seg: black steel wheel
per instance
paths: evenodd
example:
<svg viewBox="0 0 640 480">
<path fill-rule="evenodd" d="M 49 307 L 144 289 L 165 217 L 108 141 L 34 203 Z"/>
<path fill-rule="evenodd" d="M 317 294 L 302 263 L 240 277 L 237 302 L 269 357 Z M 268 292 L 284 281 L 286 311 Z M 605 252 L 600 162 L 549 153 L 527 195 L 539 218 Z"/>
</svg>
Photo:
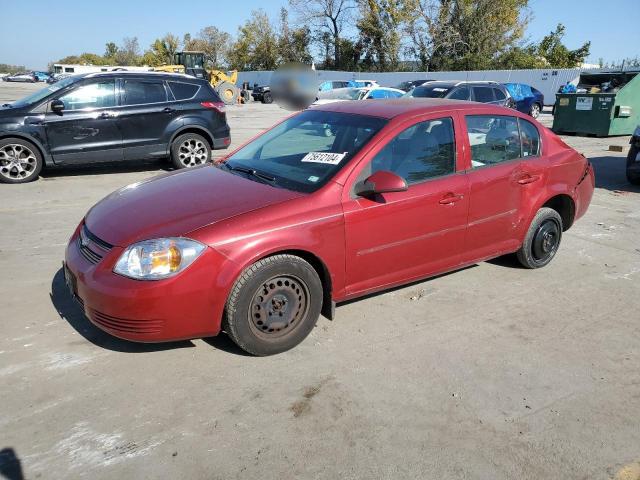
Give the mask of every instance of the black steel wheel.
<svg viewBox="0 0 640 480">
<path fill-rule="evenodd" d="M 557 252 L 561 241 L 563 228 L 562 219 L 558 212 L 553 209 L 544 207 L 539 210 L 531 223 L 521 247 L 517 253 L 517 257 L 522 265 L 528 268 L 539 268 L 545 266 L 553 259 Z"/>
<path fill-rule="evenodd" d="M 305 339 L 314 327 L 319 317 L 323 299 L 323 288 L 319 276 L 313 267 L 302 258 L 287 254 L 278 254 L 261 260 L 244 270 L 234 285 L 227 301 L 223 323 L 223 329 L 238 346 L 249 353 L 259 356 L 277 354 L 293 348 Z"/>
</svg>

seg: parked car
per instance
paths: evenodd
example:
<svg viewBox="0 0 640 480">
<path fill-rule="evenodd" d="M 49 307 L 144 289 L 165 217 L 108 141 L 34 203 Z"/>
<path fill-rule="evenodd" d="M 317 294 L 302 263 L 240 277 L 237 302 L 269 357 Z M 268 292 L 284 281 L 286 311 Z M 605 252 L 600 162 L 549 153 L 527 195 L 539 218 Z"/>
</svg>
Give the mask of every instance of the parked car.
<svg viewBox="0 0 640 480">
<path fill-rule="evenodd" d="M 374 80 L 370 80 L 358 79 L 356 80 L 350 80 L 348 86 L 351 87 L 376 87 L 380 85 Z"/>
<path fill-rule="evenodd" d="M 32 73 L 37 77 L 37 81 L 41 81 L 45 82 L 49 79 L 51 75 L 49 73 L 41 71 L 36 71 Z"/>
<path fill-rule="evenodd" d="M 460 100 L 468 100 L 513 108 L 515 108 L 515 102 L 505 87 L 497 82 L 483 81 L 431 81 L 413 89 L 405 95 L 406 97 L 421 98 L 442 98 Z"/>
<path fill-rule="evenodd" d="M 8 75 L 3 77 L 3 81 L 10 82 L 17 82 L 34 83 L 38 81 L 37 76 L 32 72 L 21 72 L 16 74 Z"/>
<path fill-rule="evenodd" d="M 220 164 L 163 176 L 118 190 L 92 207 L 74 231 L 66 249 L 64 273 L 72 295 L 79 300 L 91 322 L 112 335 L 136 341 L 153 342 L 213 336 L 224 330 L 239 347 L 254 355 L 276 354 L 296 346 L 311 332 L 321 313 L 333 319 L 337 303 L 513 252 L 527 269 L 546 266 L 558 252 L 562 235 L 587 209 L 595 186 L 592 165 L 548 129 L 516 110 L 468 102 L 399 99 L 370 102 L 339 102 L 308 109 L 290 117 L 228 155 Z M 327 137 L 323 127 L 329 124 L 333 133 Z M 190 199 L 176 208 L 176 199 Z"/>
<path fill-rule="evenodd" d="M 51 84 L 55 83 L 60 80 L 67 78 L 73 75 L 73 74 L 60 73 L 58 74 L 54 74 L 49 77 L 46 81 L 46 83 Z"/>
<path fill-rule="evenodd" d="M 68 77 L 13 103 L 0 106 L 0 183 L 22 183 L 35 180 L 43 167 L 94 162 L 128 161 L 170 156 L 175 168 L 185 168 L 203 164 L 211 161 L 211 150 L 229 147 L 230 139 L 224 106 L 218 95 L 206 81 L 184 75 L 143 72 L 101 72 Z"/>
<path fill-rule="evenodd" d="M 348 81 L 339 81 L 331 80 L 333 81 L 328 81 L 322 82 L 319 86 L 318 90 L 321 91 L 327 91 L 340 88 L 346 88 L 350 86 L 350 82 Z"/>
<path fill-rule="evenodd" d="M 263 85 L 261 86 L 255 86 L 251 93 L 251 95 L 254 101 L 259 101 L 264 104 L 269 104 L 273 102 L 273 98 L 271 93 L 271 89 L 269 85 Z"/>
<path fill-rule="evenodd" d="M 627 156 L 626 171 L 626 175 L 629 182 L 635 185 L 640 185 L 640 124 L 635 130 L 630 140 L 630 148 Z"/>
<path fill-rule="evenodd" d="M 400 98 L 406 93 L 401 90 L 387 87 L 358 87 L 354 88 L 341 88 L 319 93 L 317 99 L 312 105 L 319 105 L 341 101 L 350 100 L 382 99 L 395 98 Z"/>
<path fill-rule="evenodd" d="M 544 97 L 542 93 L 530 85 L 518 83 L 505 83 L 504 85 L 507 90 L 516 103 L 516 109 L 533 117 L 533 118 L 537 118 L 542 111 L 544 104 Z"/>
<path fill-rule="evenodd" d="M 395 88 L 402 90 L 405 92 L 408 92 L 414 88 L 432 80 L 424 79 L 420 79 L 418 80 L 403 81 L 398 85 Z"/>
</svg>

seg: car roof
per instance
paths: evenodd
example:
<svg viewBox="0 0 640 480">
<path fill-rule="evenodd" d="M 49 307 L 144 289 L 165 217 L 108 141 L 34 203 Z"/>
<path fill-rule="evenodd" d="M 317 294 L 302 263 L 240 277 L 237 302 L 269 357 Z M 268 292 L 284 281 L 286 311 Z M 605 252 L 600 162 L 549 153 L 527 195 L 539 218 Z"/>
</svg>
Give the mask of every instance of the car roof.
<svg viewBox="0 0 640 480">
<path fill-rule="evenodd" d="M 319 105 L 313 107 L 314 110 L 318 110 L 380 117 L 389 119 L 406 114 L 419 114 L 442 111 L 443 110 L 466 110 L 491 107 L 486 104 L 480 104 L 476 102 L 444 99 L 420 98 L 404 98 L 400 99 L 381 99 L 374 102 L 360 102 L 356 101 L 348 102 L 337 102 Z"/>
<path fill-rule="evenodd" d="M 194 81 L 203 81 L 203 79 L 199 79 L 185 74 L 163 72 L 151 71 L 136 71 L 116 70 L 118 71 L 96 72 L 77 75 L 85 78 L 106 77 L 131 76 L 165 77 L 166 78 L 182 79 Z"/>
</svg>

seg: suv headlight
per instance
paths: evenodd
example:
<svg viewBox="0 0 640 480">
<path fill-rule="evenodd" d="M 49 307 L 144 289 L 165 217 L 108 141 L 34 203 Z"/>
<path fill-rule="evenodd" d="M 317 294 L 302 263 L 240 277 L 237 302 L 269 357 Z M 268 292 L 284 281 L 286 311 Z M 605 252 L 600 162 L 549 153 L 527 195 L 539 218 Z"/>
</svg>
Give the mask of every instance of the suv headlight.
<svg viewBox="0 0 640 480">
<path fill-rule="evenodd" d="M 113 271 L 118 274 L 135 279 L 148 280 L 156 280 L 170 277 L 185 269 L 203 252 L 206 246 L 196 241 L 184 238 L 161 238 L 139 242 L 129 246 L 122 254 L 114 267 Z"/>
</svg>

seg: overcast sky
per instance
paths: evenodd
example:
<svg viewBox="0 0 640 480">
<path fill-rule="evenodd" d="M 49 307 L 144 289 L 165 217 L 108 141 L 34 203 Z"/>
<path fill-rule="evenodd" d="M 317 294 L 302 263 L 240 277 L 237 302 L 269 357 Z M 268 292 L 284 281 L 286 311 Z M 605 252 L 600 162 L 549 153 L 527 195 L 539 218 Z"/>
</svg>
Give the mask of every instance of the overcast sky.
<svg viewBox="0 0 640 480">
<path fill-rule="evenodd" d="M 37 69 L 44 69 L 49 61 L 84 52 L 103 53 L 105 42 L 112 41 L 119 43 L 126 36 L 137 36 L 142 49 L 146 49 L 152 41 L 168 32 L 181 36 L 188 32 L 195 34 L 204 26 L 214 25 L 235 35 L 238 27 L 250 16 L 252 9 L 262 7 L 276 20 L 281 5 L 288 5 L 287 0 L 244 0 L 234 3 L 219 3 L 215 0 L 191 0 L 184 2 L 157 0 L 112 0 L 108 2 L 69 0 L 55 2 L 40 0 L 0 0 L 0 63 L 18 64 Z M 609 61 L 640 55 L 640 0 L 584 0 L 578 1 L 544 0 L 530 0 L 533 19 L 527 32 L 529 39 L 538 41 L 561 21 L 567 28 L 565 43 L 570 48 L 578 48 L 585 40 L 592 40 L 591 55 L 586 61 L 597 64 L 599 57 Z"/>
</svg>

